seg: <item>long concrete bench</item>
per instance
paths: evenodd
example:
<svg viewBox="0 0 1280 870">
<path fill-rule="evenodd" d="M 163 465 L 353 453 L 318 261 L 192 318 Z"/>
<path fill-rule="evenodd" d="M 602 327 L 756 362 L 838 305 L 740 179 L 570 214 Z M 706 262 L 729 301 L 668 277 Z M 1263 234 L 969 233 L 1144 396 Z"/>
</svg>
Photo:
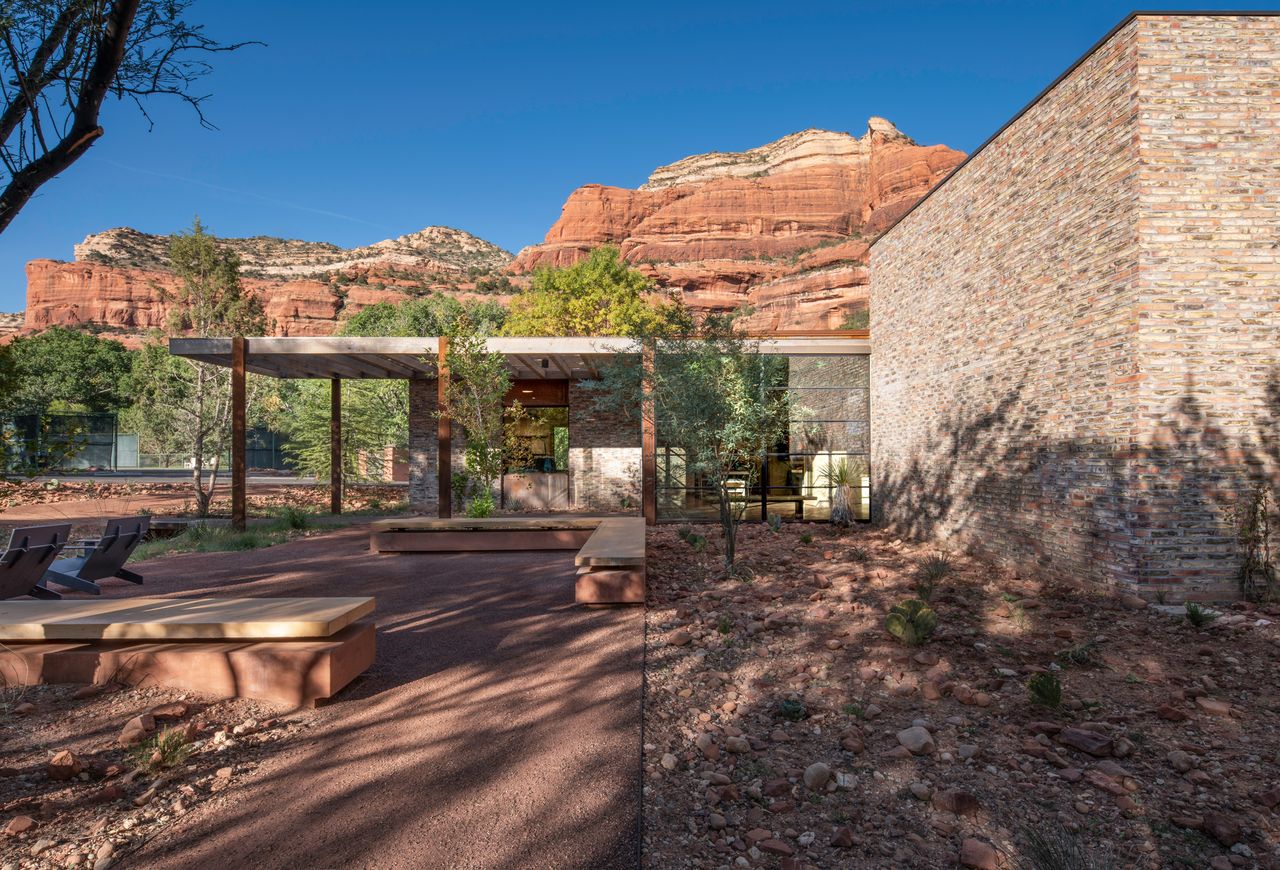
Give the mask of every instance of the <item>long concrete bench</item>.
<svg viewBox="0 0 1280 870">
<path fill-rule="evenodd" d="M 367 596 L 342 598 L 180 599 L 140 598 L 48 601 L 0 600 L 0 677 L 5 684 L 142 682 L 190 690 L 221 697 L 253 697 L 297 706 L 312 705 L 328 700 L 373 663 L 375 652 L 375 625 L 364 618 L 373 612 L 375 601 Z"/>
<path fill-rule="evenodd" d="M 639 517 L 504 517 L 477 519 L 447 519 L 408 517 L 371 522 L 370 548 L 373 553 L 472 552 L 523 550 L 576 550 L 577 579 L 575 585 L 575 601 L 581 604 L 639 604 L 645 601 L 645 521 Z"/>
</svg>

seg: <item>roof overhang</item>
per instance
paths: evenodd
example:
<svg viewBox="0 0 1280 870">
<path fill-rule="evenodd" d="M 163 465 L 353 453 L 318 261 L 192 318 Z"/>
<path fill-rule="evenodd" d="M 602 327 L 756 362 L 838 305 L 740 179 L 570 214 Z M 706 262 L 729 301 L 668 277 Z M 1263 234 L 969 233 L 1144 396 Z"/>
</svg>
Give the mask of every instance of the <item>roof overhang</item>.
<svg viewBox="0 0 1280 870">
<path fill-rule="evenodd" d="M 255 337 L 245 339 L 245 370 L 272 377 L 304 379 L 394 379 L 435 378 L 440 341 L 437 337 Z M 485 339 L 488 351 L 503 354 L 514 379 L 584 379 L 598 376 L 600 367 L 613 357 L 640 353 L 640 344 L 633 339 L 613 337 L 497 337 Z M 870 353 L 870 339 L 865 332 L 798 335 L 781 334 L 759 338 L 762 353 L 791 355 L 853 355 Z M 230 338 L 170 338 L 169 348 L 173 355 L 230 368 L 233 344 Z"/>
</svg>

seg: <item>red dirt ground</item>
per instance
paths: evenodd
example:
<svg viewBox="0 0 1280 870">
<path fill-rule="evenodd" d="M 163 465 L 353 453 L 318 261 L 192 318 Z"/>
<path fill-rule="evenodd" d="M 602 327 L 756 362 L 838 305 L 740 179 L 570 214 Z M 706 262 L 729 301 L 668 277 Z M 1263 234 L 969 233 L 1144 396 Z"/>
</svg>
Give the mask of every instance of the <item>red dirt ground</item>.
<svg viewBox="0 0 1280 870">
<path fill-rule="evenodd" d="M 139 563 L 145 587 L 104 584 L 104 595 L 251 596 L 372 595 L 377 597 L 378 648 L 375 666 L 317 714 L 316 725 L 228 793 L 232 801 L 196 808 L 130 858 L 129 865 L 148 868 L 233 867 L 635 867 L 639 859 L 640 744 L 644 617 L 640 610 L 591 610 L 574 607 L 572 554 L 548 553 L 371 556 L 367 550 L 368 528 L 359 526 L 254 552 L 180 555 Z"/>
</svg>

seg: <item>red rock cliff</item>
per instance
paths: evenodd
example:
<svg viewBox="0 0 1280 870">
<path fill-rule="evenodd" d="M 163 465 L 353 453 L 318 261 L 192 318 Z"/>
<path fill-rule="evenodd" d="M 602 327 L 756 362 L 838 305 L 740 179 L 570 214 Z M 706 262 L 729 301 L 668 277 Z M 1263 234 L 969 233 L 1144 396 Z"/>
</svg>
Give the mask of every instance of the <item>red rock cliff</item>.
<svg viewBox="0 0 1280 870">
<path fill-rule="evenodd" d="M 511 269 L 524 273 L 543 265 L 561 266 L 575 262 L 600 243 L 617 243 L 626 259 L 652 276 L 661 287 L 683 291 L 687 304 L 700 309 L 732 309 L 748 303 L 755 311 L 750 324 L 761 329 L 828 328 L 838 326 L 851 311 L 866 305 L 865 243 L 882 231 L 963 160 L 965 154 L 943 146 L 919 146 L 885 119 L 871 118 L 864 136 L 810 129 L 746 152 L 697 155 L 655 170 L 647 184 L 636 190 L 592 184 L 573 191 L 542 244 L 523 249 Z"/>
</svg>

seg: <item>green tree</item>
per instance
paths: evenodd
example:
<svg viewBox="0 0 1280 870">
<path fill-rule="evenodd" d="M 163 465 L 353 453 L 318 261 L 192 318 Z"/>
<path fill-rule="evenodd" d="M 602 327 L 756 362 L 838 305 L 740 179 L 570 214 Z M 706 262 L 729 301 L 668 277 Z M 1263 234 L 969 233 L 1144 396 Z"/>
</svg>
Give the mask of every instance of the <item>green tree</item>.
<svg viewBox="0 0 1280 870">
<path fill-rule="evenodd" d="M 408 385 L 404 379 L 349 381 L 343 383 L 343 479 L 354 481 L 362 479 L 359 459 L 362 452 L 368 457 L 369 476 L 381 476 L 385 471 L 380 464 L 385 446 L 407 447 L 408 421 Z M 343 322 L 337 334 L 345 336 L 425 337 L 456 334 L 460 330 L 497 330 L 505 315 L 505 309 L 493 302 L 464 302 L 438 293 L 419 298 L 409 298 L 397 303 L 383 302 L 364 308 Z M 288 453 L 301 472 L 326 479 L 330 472 L 330 387 L 326 381 L 276 381 L 272 386 L 277 398 L 273 405 L 287 411 L 269 420 L 289 436 Z"/>
<path fill-rule="evenodd" d="M 481 517 L 489 515 L 494 508 L 493 487 L 508 464 L 524 465 L 528 459 L 512 457 L 522 447 L 515 430 L 525 411 L 517 401 L 504 409 L 504 398 L 511 388 L 511 381 L 504 354 L 487 352 L 483 336 L 472 334 L 458 334 L 450 338 L 446 361 L 449 376 L 439 413 L 449 416 L 462 430 L 464 441 L 464 459 L 467 473 L 463 480 L 463 495 L 470 495 L 467 507 L 468 516 Z"/>
<path fill-rule="evenodd" d="M 602 371 L 601 379 L 593 384 L 600 410 L 652 414 L 658 443 L 682 454 L 687 475 L 714 494 L 722 534 L 725 571 L 734 572 L 737 530 L 749 499 L 748 492 L 759 480 L 762 450 L 786 436 L 792 408 L 785 386 L 786 360 L 762 353 L 759 343 L 734 327 L 735 315 L 709 315 L 689 334 L 645 337 L 653 349 L 653 364 L 646 368 L 636 357 L 624 358 Z M 650 410 L 645 412 L 644 393 L 650 393 Z"/>
<path fill-rule="evenodd" d="M 82 331 L 56 326 L 40 333 L 15 339 L 7 349 L 16 382 L 7 394 L 12 409 L 36 413 L 57 410 L 100 412 L 116 411 L 128 405 L 132 354 L 118 341 L 98 337 Z"/>
<path fill-rule="evenodd" d="M 511 310 L 503 330 L 508 335 L 546 336 L 630 336 L 651 334 L 673 322 L 681 322 L 681 304 L 673 299 L 662 302 L 651 302 L 655 289 L 649 279 L 622 262 L 617 247 L 607 245 L 595 248 L 586 259 L 566 268 L 543 267 L 536 270 L 529 288 L 511 301 Z"/>
<path fill-rule="evenodd" d="M 146 430 L 140 434 L 192 457 L 192 483 L 198 515 L 207 515 L 213 496 L 219 464 L 230 443 L 230 369 L 170 355 L 164 342 L 155 340 L 144 347 L 136 359 L 133 380 L 139 406 L 137 418 Z M 169 254 L 180 285 L 172 292 L 159 287 L 162 300 L 168 305 L 168 334 L 172 336 L 221 337 L 265 334 L 270 325 L 258 296 L 244 291 L 240 282 L 238 255 L 220 248 L 215 238 L 206 232 L 197 217 L 190 232 L 173 236 Z M 250 379 L 251 388 L 257 387 L 257 379 Z"/>
</svg>

